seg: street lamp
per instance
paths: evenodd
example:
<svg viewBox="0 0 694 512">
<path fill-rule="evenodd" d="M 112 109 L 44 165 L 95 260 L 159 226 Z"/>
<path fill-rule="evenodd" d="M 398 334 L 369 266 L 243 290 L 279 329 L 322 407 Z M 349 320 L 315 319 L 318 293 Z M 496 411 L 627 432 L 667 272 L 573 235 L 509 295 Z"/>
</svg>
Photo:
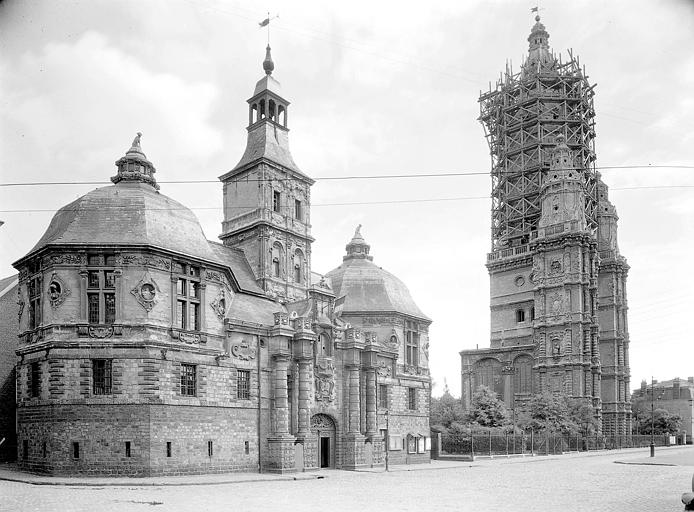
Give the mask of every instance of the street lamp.
<svg viewBox="0 0 694 512">
<path fill-rule="evenodd" d="M 651 434 L 650 453 L 650 457 L 655 457 L 654 431 L 654 379 L 652 375 L 651 404 Z"/>
</svg>

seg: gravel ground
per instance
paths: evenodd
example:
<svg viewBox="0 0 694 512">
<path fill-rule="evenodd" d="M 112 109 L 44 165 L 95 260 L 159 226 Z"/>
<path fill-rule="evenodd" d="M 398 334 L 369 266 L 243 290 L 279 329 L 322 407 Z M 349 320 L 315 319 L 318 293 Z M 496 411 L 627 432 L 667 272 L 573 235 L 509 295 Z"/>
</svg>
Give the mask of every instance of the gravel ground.
<svg viewBox="0 0 694 512">
<path fill-rule="evenodd" d="M 38 486 L 20 482 L 0 481 L 0 510 L 5 511 L 232 511 L 336 511 L 469 511 L 641 511 L 656 512 L 683 511 L 680 495 L 690 490 L 693 469 L 694 459 L 694 447 L 659 450 L 656 460 L 678 465 L 645 465 L 643 450 L 514 459 L 501 459 L 459 463 L 435 462 L 406 471 L 401 466 L 388 473 L 369 471 L 360 472 L 322 471 L 323 479 L 261 482 L 242 481 L 227 483 L 196 481 L 203 485 L 141 486 L 134 480 L 133 485 L 116 487 Z"/>
</svg>

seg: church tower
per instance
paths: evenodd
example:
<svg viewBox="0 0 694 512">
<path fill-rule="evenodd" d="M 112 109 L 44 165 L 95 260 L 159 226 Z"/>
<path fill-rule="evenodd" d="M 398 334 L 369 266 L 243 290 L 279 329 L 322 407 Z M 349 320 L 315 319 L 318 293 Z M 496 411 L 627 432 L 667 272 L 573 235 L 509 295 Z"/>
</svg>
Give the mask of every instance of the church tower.
<svg viewBox="0 0 694 512">
<path fill-rule="evenodd" d="M 534 306 L 536 313 L 533 323 L 537 389 L 546 392 L 590 399 L 598 419 L 600 414 L 600 377 L 597 312 L 597 246 L 594 236 L 587 226 L 585 207 L 585 184 L 581 170 L 575 166 L 573 154 L 566 144 L 564 135 L 556 137 L 557 144 L 551 155 L 550 167 L 540 189 L 541 214 L 537 234 L 530 246 L 533 256 Z"/>
<path fill-rule="evenodd" d="M 272 75 L 274 65 L 269 44 L 263 66 L 265 76 L 257 82 L 253 95 L 249 100 L 249 118 L 247 147 L 241 159 L 233 169 L 219 178 L 223 183 L 224 220 L 220 237 L 225 245 L 243 250 L 261 288 L 269 295 L 286 301 L 306 299 L 310 281 L 311 236 L 310 229 L 310 188 L 314 181 L 302 172 L 293 160 L 288 143 L 288 102 L 282 95 L 280 84 Z"/>
<path fill-rule="evenodd" d="M 492 168 L 491 250 L 486 257 L 490 281 L 491 336 L 489 349 L 460 351 L 463 404 L 469 406 L 474 391 L 482 384 L 496 392 L 510 408 L 527 400 L 537 392 L 589 399 L 604 435 L 630 435 L 631 426 L 625 281 L 629 267 L 617 248 L 617 215 L 607 196 L 607 190 L 595 168 L 593 89 L 584 70 L 572 53 L 566 61 L 551 51 L 547 31 L 537 15 L 529 36 L 527 57 L 517 72 L 509 64 L 496 84 L 480 96 L 480 117 L 490 149 Z"/>
</svg>

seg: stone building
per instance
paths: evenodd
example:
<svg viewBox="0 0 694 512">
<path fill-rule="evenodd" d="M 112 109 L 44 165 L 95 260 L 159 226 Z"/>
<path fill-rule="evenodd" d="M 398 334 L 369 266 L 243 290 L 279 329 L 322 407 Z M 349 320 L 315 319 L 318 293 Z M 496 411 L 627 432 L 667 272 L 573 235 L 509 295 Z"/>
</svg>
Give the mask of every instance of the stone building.
<svg viewBox="0 0 694 512">
<path fill-rule="evenodd" d="M 593 87 L 574 56 L 564 62 L 550 51 L 547 32 L 538 15 L 529 37 L 529 53 L 519 72 L 507 68 L 495 89 L 481 95 L 481 120 L 485 128 L 492 159 L 492 246 L 486 262 L 490 277 L 491 343 L 489 349 L 461 351 L 463 403 L 469 407 L 474 389 L 483 384 L 493 389 L 512 408 L 538 393 L 550 393 L 590 399 L 604 435 L 624 435 L 631 432 L 626 285 L 628 266 L 617 245 L 617 214 L 608 197 L 608 190 L 595 168 Z"/>
<path fill-rule="evenodd" d="M 655 409 L 663 409 L 682 418 L 682 429 L 686 434 L 686 444 L 692 444 L 694 428 L 694 377 L 689 376 L 685 381 L 678 378 L 661 382 L 655 381 L 651 387 L 646 381 L 642 379 L 640 388 L 632 393 L 633 412 L 634 418 L 651 418 L 651 402 Z"/>
<path fill-rule="evenodd" d="M 223 176 L 224 214 L 221 244 L 207 240 L 193 212 L 159 192 L 154 167 L 142 151 L 139 133 L 128 152 L 118 160 L 112 186 L 95 189 L 59 210 L 34 248 L 14 264 L 19 272 L 19 335 L 17 371 L 18 460 L 23 468 L 56 474 L 114 474 L 145 475 L 240 471 L 290 472 L 330 467 L 349 469 L 383 463 L 386 421 L 389 417 L 391 462 L 429 461 L 428 430 L 430 382 L 428 367 L 428 318 L 417 308 L 403 282 L 372 264 L 368 246 L 358 233 L 350 243 L 343 264 L 325 276 L 311 271 L 311 179 L 297 167 L 288 149 L 288 103 L 272 73 L 274 67 L 268 46 L 263 76 L 249 101 L 248 145 L 239 163 Z"/>
<path fill-rule="evenodd" d="M 16 451 L 15 406 L 15 352 L 17 348 L 17 305 L 18 279 L 16 275 L 0 279 L 0 462 L 14 460 Z"/>
</svg>

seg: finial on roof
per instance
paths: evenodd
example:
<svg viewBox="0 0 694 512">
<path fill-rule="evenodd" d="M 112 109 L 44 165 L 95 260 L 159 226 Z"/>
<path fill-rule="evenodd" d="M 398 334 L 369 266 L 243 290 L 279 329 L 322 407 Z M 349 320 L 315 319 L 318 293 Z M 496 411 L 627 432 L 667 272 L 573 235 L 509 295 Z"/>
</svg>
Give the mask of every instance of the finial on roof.
<svg viewBox="0 0 694 512">
<path fill-rule="evenodd" d="M 360 230 L 362 226 L 362 224 L 359 224 L 356 229 L 353 238 L 357 238 L 357 237 L 361 238 L 361 235 Z"/>
<path fill-rule="evenodd" d="M 267 75 L 271 75 L 273 70 L 274 70 L 274 63 L 271 56 L 271 48 L 269 44 L 266 48 L 266 56 L 264 61 L 263 62 L 263 68 L 266 74 Z"/>
<path fill-rule="evenodd" d="M 115 184 L 122 181 L 139 182 L 147 183 L 157 189 L 159 188 L 154 177 L 155 169 L 152 163 L 147 160 L 146 156 L 141 148 L 141 132 L 138 132 L 125 156 L 119 159 L 116 163 L 118 170 L 117 175 L 110 179 Z"/>
<path fill-rule="evenodd" d="M 358 258 L 362 258 L 370 260 L 374 258 L 369 255 L 370 247 L 366 242 L 360 232 L 362 226 L 360 223 L 356 229 L 353 238 L 346 247 L 347 254 L 343 258 L 343 260 Z"/>
</svg>

